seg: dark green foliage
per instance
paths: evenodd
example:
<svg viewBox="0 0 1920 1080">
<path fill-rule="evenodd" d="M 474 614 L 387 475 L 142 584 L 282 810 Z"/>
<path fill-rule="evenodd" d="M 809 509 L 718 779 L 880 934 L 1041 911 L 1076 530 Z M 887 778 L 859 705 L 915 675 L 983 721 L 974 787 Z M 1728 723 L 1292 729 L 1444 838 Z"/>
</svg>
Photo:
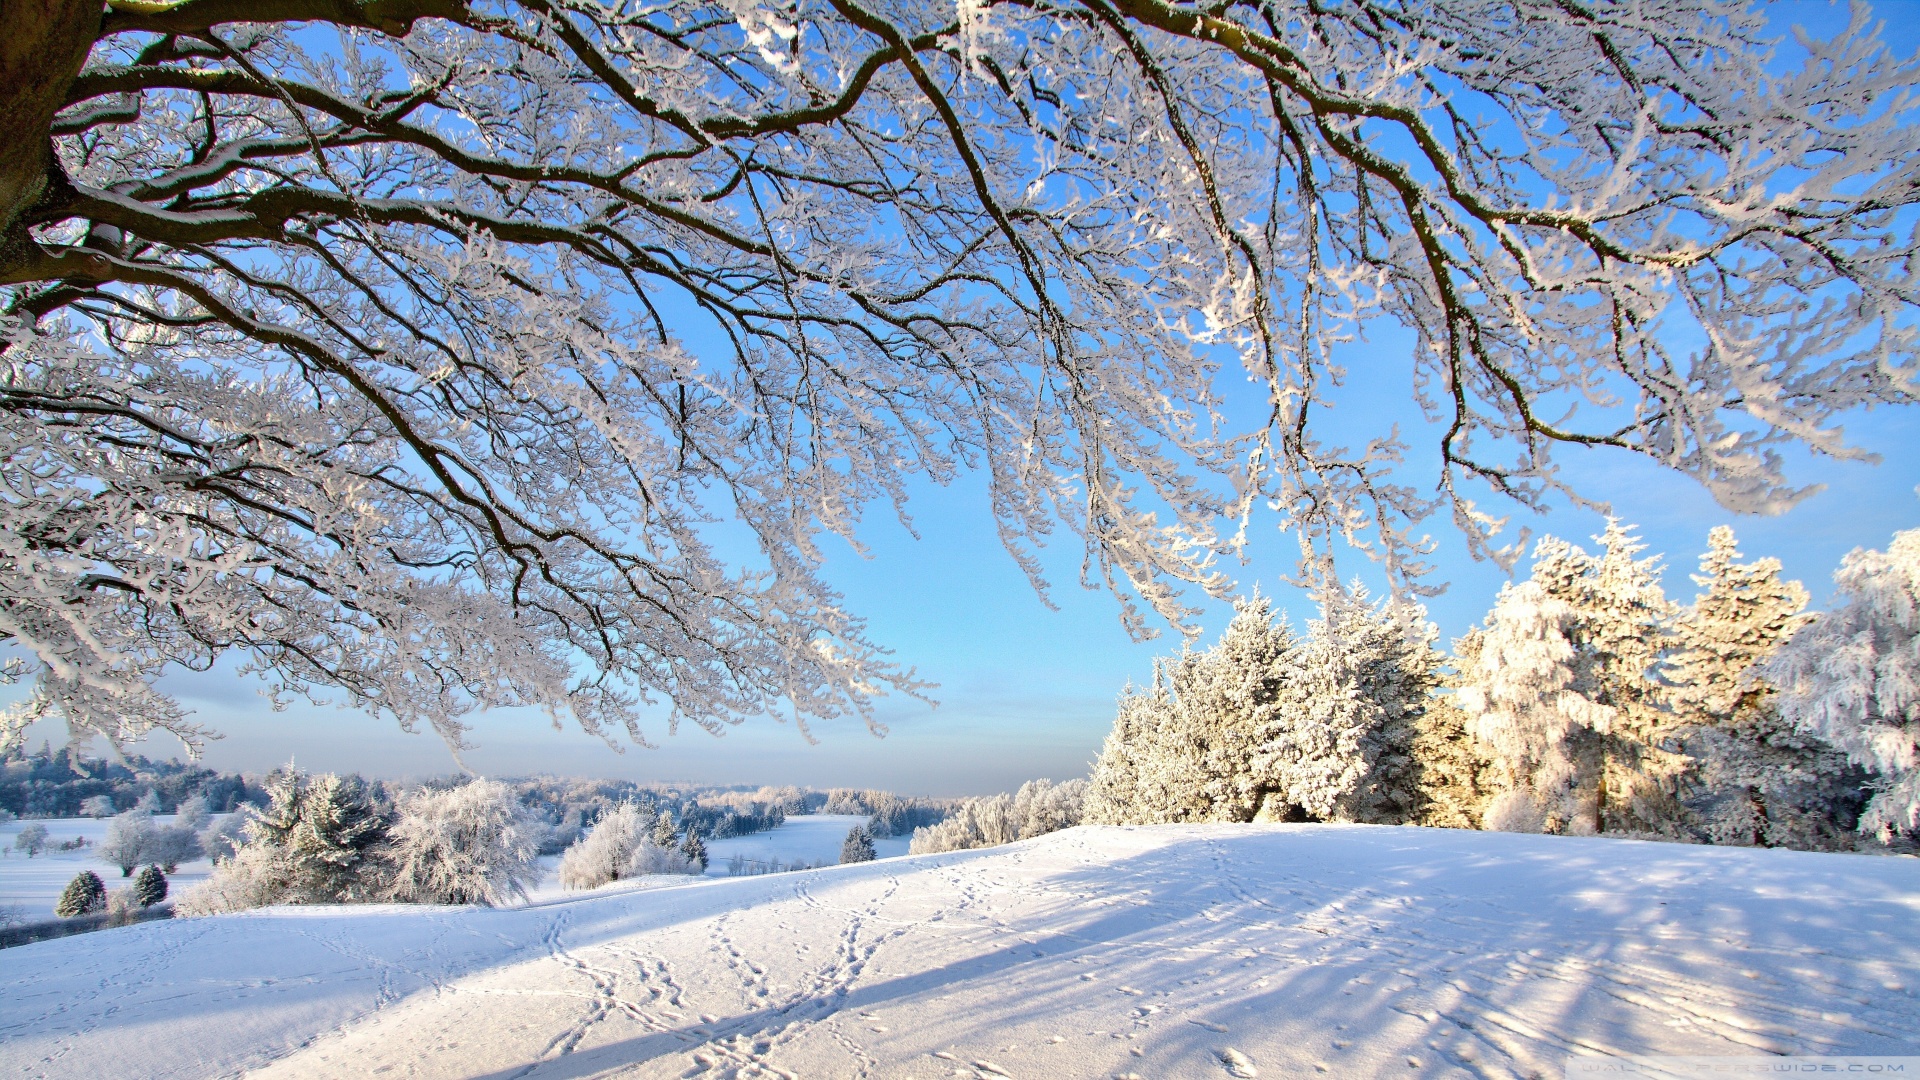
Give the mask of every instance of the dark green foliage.
<svg viewBox="0 0 1920 1080">
<path fill-rule="evenodd" d="M 149 907 L 167 898 L 169 889 L 167 877 L 158 866 L 150 865 L 140 871 L 133 881 L 132 886 L 135 901 L 143 908 Z"/>
<path fill-rule="evenodd" d="M 91 871 L 83 871 L 73 879 L 63 891 L 55 906 L 55 915 L 64 918 L 70 918 L 105 910 L 107 897 L 105 885 L 99 876 Z"/>
<path fill-rule="evenodd" d="M 877 857 L 873 839 L 864 825 L 855 825 L 849 832 L 843 843 L 840 859 L 842 864 L 872 861 Z"/>
<path fill-rule="evenodd" d="M 681 852 L 697 873 L 704 873 L 708 863 L 708 854 L 703 841 L 696 830 L 689 827 L 680 848 Z"/>
</svg>

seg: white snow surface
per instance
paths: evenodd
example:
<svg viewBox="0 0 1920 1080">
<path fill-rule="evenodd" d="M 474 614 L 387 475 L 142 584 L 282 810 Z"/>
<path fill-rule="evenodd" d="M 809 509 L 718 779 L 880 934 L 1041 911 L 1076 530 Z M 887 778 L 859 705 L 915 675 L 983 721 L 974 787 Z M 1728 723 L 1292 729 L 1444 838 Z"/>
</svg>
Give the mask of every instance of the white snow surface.
<svg viewBox="0 0 1920 1080">
<path fill-rule="evenodd" d="M 521 908 L 290 908 L 149 923 L 0 952 L 0 1075 L 72 1077 L 427 1077 L 894 1077 L 1558 1076 L 1568 1055 L 1920 1053 L 1920 860 L 1390 827 L 1284 825 L 1082 827 L 1006 847 L 548 901 Z"/>
</svg>

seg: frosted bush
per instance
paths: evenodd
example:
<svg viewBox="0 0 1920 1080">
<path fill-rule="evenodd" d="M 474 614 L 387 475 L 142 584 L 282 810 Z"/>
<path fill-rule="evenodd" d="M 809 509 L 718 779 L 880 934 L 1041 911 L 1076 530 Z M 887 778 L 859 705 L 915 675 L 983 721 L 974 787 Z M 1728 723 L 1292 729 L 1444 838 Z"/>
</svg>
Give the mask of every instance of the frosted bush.
<svg viewBox="0 0 1920 1080">
<path fill-rule="evenodd" d="M 232 856 L 218 863 L 208 879 L 184 891 L 175 906 L 176 914 L 182 916 L 202 916 L 239 911 L 278 903 L 287 890 L 291 874 L 280 850 L 264 845 L 243 845 Z"/>
<path fill-rule="evenodd" d="M 481 779 L 447 791 L 419 791 L 402 799 L 398 819 L 391 829 L 392 898 L 403 902 L 498 905 L 527 898 L 526 888 L 537 879 L 536 861 L 540 840 L 548 828 L 525 809 L 513 788 L 501 782 Z"/>
<path fill-rule="evenodd" d="M 910 854 L 926 854 L 998 846 L 1080 824 L 1088 781 L 1076 779 L 1055 785 L 1045 778 L 1025 783 L 1015 794 L 967 800 L 944 821 L 915 830 L 910 846 Z"/>
<path fill-rule="evenodd" d="M 1540 833 L 1545 830 L 1546 814 L 1536 798 L 1525 790 L 1509 789 L 1498 793 L 1489 802 L 1483 818 L 1483 826 L 1486 830 L 1513 833 Z"/>
<path fill-rule="evenodd" d="M 676 847 L 663 846 L 649 839 L 636 847 L 628 860 L 621 877 L 630 877 L 669 874 L 693 874 L 698 873 L 684 853 Z"/>
<path fill-rule="evenodd" d="M 564 888 L 592 890 L 623 877 L 635 853 L 647 840 L 654 818 L 635 803 L 627 802 L 618 805 L 603 814 L 592 830 L 565 851 L 559 867 L 559 879 Z"/>
</svg>

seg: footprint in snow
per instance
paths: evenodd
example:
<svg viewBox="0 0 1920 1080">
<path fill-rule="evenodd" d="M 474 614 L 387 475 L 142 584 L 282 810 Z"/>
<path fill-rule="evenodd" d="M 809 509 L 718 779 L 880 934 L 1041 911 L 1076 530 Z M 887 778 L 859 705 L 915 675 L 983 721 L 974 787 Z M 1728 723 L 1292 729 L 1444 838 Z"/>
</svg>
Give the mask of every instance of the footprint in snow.
<svg viewBox="0 0 1920 1080">
<path fill-rule="evenodd" d="M 1220 1059 L 1229 1076 L 1237 1078 L 1255 1078 L 1258 1074 L 1252 1059 L 1236 1049 L 1230 1047 L 1220 1053 Z"/>
<path fill-rule="evenodd" d="M 1226 1026 L 1200 1019 L 1194 1018 L 1189 1018 L 1188 1023 L 1219 1033 L 1225 1033 L 1229 1030 Z"/>
</svg>

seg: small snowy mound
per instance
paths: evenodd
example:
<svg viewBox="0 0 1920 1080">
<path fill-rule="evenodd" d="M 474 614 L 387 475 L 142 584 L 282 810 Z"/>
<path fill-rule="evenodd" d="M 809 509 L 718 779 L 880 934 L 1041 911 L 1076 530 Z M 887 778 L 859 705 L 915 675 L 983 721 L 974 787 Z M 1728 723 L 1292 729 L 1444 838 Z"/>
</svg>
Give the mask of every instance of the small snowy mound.
<svg viewBox="0 0 1920 1080">
<path fill-rule="evenodd" d="M 1363 826 L 1078 828 L 1009 847 L 565 900 L 518 909 L 294 908 L 152 924 L 21 947 L 0 957 L 0 1063 L 10 1075 L 114 1076 L 465 1077 L 699 1076 L 1115 1077 L 1558 1075 L 1568 1055 L 1920 1053 L 1920 860 Z"/>
</svg>

